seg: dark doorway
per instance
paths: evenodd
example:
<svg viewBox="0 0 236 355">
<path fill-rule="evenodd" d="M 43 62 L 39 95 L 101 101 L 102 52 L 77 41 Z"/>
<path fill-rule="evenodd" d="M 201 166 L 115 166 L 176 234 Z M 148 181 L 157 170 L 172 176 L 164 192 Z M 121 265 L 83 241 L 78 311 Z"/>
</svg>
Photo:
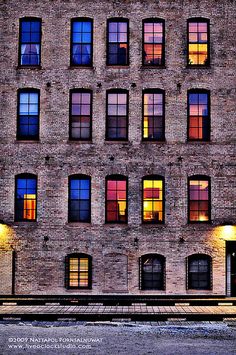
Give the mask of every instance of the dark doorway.
<svg viewBox="0 0 236 355">
<path fill-rule="evenodd" d="M 227 294 L 231 296 L 232 297 L 236 297 L 236 242 L 227 242 L 226 248 L 227 256 Z"/>
</svg>

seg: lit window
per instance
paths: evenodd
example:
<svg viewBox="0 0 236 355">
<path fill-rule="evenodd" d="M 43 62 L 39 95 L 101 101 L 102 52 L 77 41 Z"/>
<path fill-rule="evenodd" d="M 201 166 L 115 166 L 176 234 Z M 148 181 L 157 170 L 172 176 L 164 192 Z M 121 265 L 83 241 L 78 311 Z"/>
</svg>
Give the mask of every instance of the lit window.
<svg viewBox="0 0 236 355">
<path fill-rule="evenodd" d="M 37 177 L 33 175 L 29 174 L 22 174 L 17 176 L 16 177 L 16 182 L 15 205 L 15 221 L 36 221 L 37 201 Z"/>
<path fill-rule="evenodd" d="M 107 92 L 107 111 L 106 134 L 106 140 L 128 140 L 128 93 L 123 90 L 112 90 Z"/>
<path fill-rule="evenodd" d="M 66 267 L 65 283 L 66 288 L 71 289 L 91 289 L 92 283 L 92 257 L 86 254 L 71 254 L 67 256 L 65 261 Z"/>
<path fill-rule="evenodd" d="M 110 65 L 128 65 L 129 63 L 128 52 L 129 51 L 128 46 L 128 20 L 121 19 L 115 20 L 117 19 L 111 19 L 109 20 L 108 21 L 108 37 L 107 60 L 107 64 Z"/>
<path fill-rule="evenodd" d="M 143 140 L 160 141 L 164 140 L 164 92 L 161 90 L 145 90 L 143 94 Z"/>
<path fill-rule="evenodd" d="M 189 140 L 197 140 L 208 141 L 210 137 L 210 125 L 209 102 L 209 92 L 202 90 L 192 90 L 188 92 L 188 137 Z"/>
<path fill-rule="evenodd" d="M 115 223 L 127 223 L 127 178 L 119 175 L 112 176 L 108 176 L 106 179 L 106 222 L 110 223 L 114 222 Z"/>
<path fill-rule="evenodd" d="M 141 261 L 140 270 L 141 276 L 140 281 L 142 290 L 164 290 L 164 285 L 165 263 L 165 259 L 162 255 L 158 255 L 152 254 L 154 255 L 145 255 L 141 257 Z"/>
<path fill-rule="evenodd" d="M 210 257 L 206 255 L 199 254 L 195 254 L 188 257 L 188 289 L 205 290 L 211 289 L 211 257 Z"/>
<path fill-rule="evenodd" d="M 147 176 L 143 178 L 143 223 L 164 223 L 164 185 L 164 180 L 162 177 L 154 176 Z"/>
<path fill-rule="evenodd" d="M 210 180 L 208 177 L 200 176 L 196 176 L 189 178 L 189 222 L 209 222 L 210 220 Z"/>
<path fill-rule="evenodd" d="M 37 140 L 39 137 L 39 90 L 33 89 L 18 90 L 18 109 L 17 132 L 17 139 L 22 140 L 20 139 L 27 140 Z"/>
<path fill-rule="evenodd" d="M 92 93 L 87 90 L 72 90 L 71 93 L 70 119 L 70 139 L 75 140 L 91 140 L 91 132 L 92 110 Z"/>
<path fill-rule="evenodd" d="M 209 65 L 209 21 L 204 19 L 189 19 L 188 22 L 188 66 L 205 66 Z"/>
<path fill-rule="evenodd" d="M 157 66 L 164 65 L 164 20 L 159 20 L 151 19 L 149 20 L 144 20 L 143 25 L 143 65 L 148 66 Z"/>
<path fill-rule="evenodd" d="M 91 211 L 90 213 L 91 207 L 91 180 L 89 176 L 83 175 L 74 175 L 69 178 L 69 216 L 68 218 L 69 222 L 90 222 L 91 216 Z"/>
<path fill-rule="evenodd" d="M 92 66 L 92 45 L 93 25 L 92 20 L 88 19 L 73 19 L 71 23 L 71 65 L 78 66 Z"/>
<path fill-rule="evenodd" d="M 33 18 L 25 18 L 20 20 L 20 46 L 19 51 L 20 53 L 19 64 L 23 66 L 36 66 L 40 65 L 41 47 L 41 20 Z"/>
</svg>

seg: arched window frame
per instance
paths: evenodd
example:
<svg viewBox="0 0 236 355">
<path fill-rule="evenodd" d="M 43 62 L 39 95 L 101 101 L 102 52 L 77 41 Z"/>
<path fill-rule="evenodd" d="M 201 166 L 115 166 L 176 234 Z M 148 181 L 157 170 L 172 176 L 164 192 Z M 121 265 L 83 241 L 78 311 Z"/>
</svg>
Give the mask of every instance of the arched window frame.
<svg viewBox="0 0 236 355">
<path fill-rule="evenodd" d="M 120 67 L 129 66 L 129 19 L 121 17 L 115 17 L 113 18 L 109 18 L 107 21 L 107 33 L 106 58 L 106 64 L 107 66 Z M 122 22 L 127 24 L 127 41 L 125 42 L 118 41 L 116 42 L 110 42 L 109 39 L 109 24 L 113 22 Z M 114 63 L 116 64 L 110 63 L 109 56 L 110 52 L 109 47 L 110 43 L 122 43 L 127 45 L 126 61 L 127 62 L 123 64 L 121 63 Z"/>
<path fill-rule="evenodd" d="M 142 24 L 142 65 L 146 67 L 164 67 L 165 65 L 165 20 L 160 18 L 146 18 L 148 19 L 143 19 Z M 145 28 L 144 28 L 146 23 L 161 23 L 163 31 L 162 32 L 162 44 L 161 42 L 162 48 L 161 63 L 159 64 L 146 64 L 145 61 L 145 38 Z"/>
<path fill-rule="evenodd" d="M 142 255 L 139 259 L 139 279 L 140 283 L 139 284 L 139 288 L 142 290 L 160 290 L 164 291 L 166 287 L 166 280 L 165 282 L 166 276 L 166 260 L 164 256 L 160 254 L 151 253 L 153 254 L 148 254 Z M 145 283 L 144 276 L 143 267 L 145 260 L 147 260 L 149 258 L 153 259 L 156 258 L 160 261 L 162 268 L 161 278 L 160 283 L 160 287 L 153 287 L 153 286 L 149 288 L 145 287 Z M 153 271 L 152 274 L 152 282 L 154 281 L 153 278 Z"/>
<path fill-rule="evenodd" d="M 72 253 L 65 256 L 65 288 L 68 289 L 92 289 L 92 256 L 82 253 Z M 79 283 L 81 279 L 81 273 L 85 271 L 80 270 L 79 260 L 84 258 L 88 259 L 88 281 L 86 286 L 80 285 L 79 284 Z M 70 282 L 70 275 L 73 271 L 70 270 L 70 259 L 74 258 L 72 259 L 78 259 L 78 285 L 71 285 Z M 76 271 L 73 272 L 76 273 Z"/>
<path fill-rule="evenodd" d="M 37 175 L 32 174 L 28 173 L 22 173 L 24 174 L 19 174 L 15 176 L 15 214 L 14 212 L 16 222 L 36 222 L 37 220 Z M 17 183 L 18 185 L 18 179 L 34 179 L 36 184 L 35 193 L 35 199 L 20 199 L 17 197 L 18 193 Z M 27 218 L 27 212 L 24 212 L 25 210 L 27 211 L 28 209 L 29 208 L 26 209 L 24 208 L 25 202 L 27 206 L 27 201 L 36 201 L 32 204 L 35 204 L 35 208 L 33 210 L 34 218 Z M 18 205 L 19 201 L 23 201 L 23 209 L 21 208 L 19 209 L 17 205 Z M 23 217 L 18 216 L 23 213 Z M 26 217 L 24 217 L 24 213 L 26 213 Z"/>
<path fill-rule="evenodd" d="M 164 224 L 165 222 L 165 179 L 163 176 L 159 175 L 147 175 L 142 178 L 142 223 L 145 224 Z M 163 217 L 161 221 L 155 221 L 157 220 L 151 221 L 145 221 L 144 218 L 144 181 L 146 180 L 153 180 L 151 181 L 157 180 L 162 181 L 162 211 Z"/>
<path fill-rule="evenodd" d="M 114 224 L 127 224 L 128 222 L 128 177 L 118 174 L 114 174 L 106 176 L 105 183 L 106 184 L 105 189 L 105 223 Z M 107 196 L 108 190 L 108 181 L 125 181 L 126 183 L 126 208 L 125 219 L 124 221 L 120 220 L 115 220 L 111 221 L 108 217 L 108 200 Z M 117 201 L 119 200 L 115 200 L 113 201 Z"/>
<path fill-rule="evenodd" d="M 188 177 L 188 223 L 200 223 L 198 224 L 205 223 L 211 223 L 211 179 L 209 176 L 203 175 L 195 175 Z M 207 181 L 208 183 L 208 220 L 191 220 L 190 217 L 190 201 L 191 203 L 190 196 L 190 181 Z M 203 200 L 195 200 L 198 201 L 205 201 Z M 192 201 L 194 201 L 193 199 Z"/>
<path fill-rule="evenodd" d="M 75 67 L 92 67 L 93 65 L 93 19 L 88 17 L 78 17 L 71 19 L 71 29 L 70 48 L 70 66 Z M 82 64 L 75 63 L 75 61 L 73 59 L 73 44 L 74 46 L 73 37 L 73 24 L 77 22 L 87 22 L 91 23 L 91 42 L 82 42 L 82 40 L 78 43 L 89 45 L 91 46 L 91 51 L 90 62 L 88 63 Z M 83 32 L 80 33 L 83 34 Z"/>
<path fill-rule="evenodd" d="M 83 174 L 73 174 L 75 175 L 70 175 L 68 181 L 69 179 L 68 188 L 68 222 L 83 223 L 91 223 L 91 177 L 87 175 Z M 89 202 L 89 208 L 88 210 L 89 218 L 85 220 L 80 220 L 78 217 L 78 220 L 73 220 L 75 219 L 71 218 L 71 210 L 70 206 L 71 202 L 72 199 L 70 197 L 71 187 L 70 187 L 72 179 L 73 180 L 88 180 L 89 182 L 89 199 L 75 199 L 78 201 L 84 200 L 88 200 Z"/>
<path fill-rule="evenodd" d="M 187 290 L 212 290 L 212 259 L 210 255 L 204 254 L 198 253 L 200 254 L 195 254 L 189 255 L 186 259 L 186 286 Z M 192 283 L 190 271 L 190 265 L 191 261 L 198 261 L 201 260 L 207 260 L 208 264 L 207 277 L 207 287 L 194 287 Z"/>
<path fill-rule="evenodd" d="M 194 18 L 189 18 L 187 21 L 187 67 L 191 68 L 208 67 L 210 66 L 210 20 L 206 18 L 201 17 L 198 17 Z M 191 44 L 189 36 L 189 24 L 194 22 L 201 23 L 206 23 L 207 25 L 207 59 L 205 63 L 201 64 L 193 64 L 189 63 L 189 44 Z M 198 42 L 193 42 L 196 43 L 200 43 Z"/>
</svg>

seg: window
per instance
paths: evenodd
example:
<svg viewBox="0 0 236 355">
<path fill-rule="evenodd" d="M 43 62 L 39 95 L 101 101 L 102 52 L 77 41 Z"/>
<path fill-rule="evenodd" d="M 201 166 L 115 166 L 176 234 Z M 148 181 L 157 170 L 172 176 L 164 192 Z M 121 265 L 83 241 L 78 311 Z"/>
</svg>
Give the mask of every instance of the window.
<svg viewBox="0 0 236 355">
<path fill-rule="evenodd" d="M 68 289 L 91 289 L 92 287 L 92 258 L 90 255 L 84 254 L 75 254 L 75 253 L 66 256 L 65 263 L 66 268 L 65 273 L 65 287 Z"/>
<path fill-rule="evenodd" d="M 164 181 L 163 177 L 152 175 L 151 176 L 147 176 L 143 178 L 143 182 L 142 192 L 143 190 L 142 207 L 143 213 L 142 217 L 143 223 L 164 223 Z"/>
<path fill-rule="evenodd" d="M 17 140 L 35 140 L 39 139 L 39 90 L 33 89 L 23 89 L 18 91 L 18 107 L 17 130 Z"/>
<path fill-rule="evenodd" d="M 188 140 L 208 141 L 210 138 L 210 114 L 209 93 L 205 90 L 190 90 L 188 93 Z"/>
<path fill-rule="evenodd" d="M 208 290 L 211 289 L 211 264 L 212 264 L 210 256 L 201 254 L 196 254 L 188 257 L 188 289 L 204 290 Z"/>
<path fill-rule="evenodd" d="M 163 141 L 164 139 L 164 98 L 164 92 L 161 90 L 145 90 L 143 93 L 143 140 L 154 141 Z"/>
<path fill-rule="evenodd" d="M 106 140 L 128 140 L 128 92 L 124 90 L 111 90 L 107 92 L 107 109 L 106 132 Z"/>
<path fill-rule="evenodd" d="M 91 19 L 73 19 L 71 23 L 71 65 L 76 66 L 92 66 L 93 46 L 92 48 L 93 38 L 93 23 Z"/>
<path fill-rule="evenodd" d="M 20 20 L 20 37 L 19 54 L 20 52 L 19 59 L 19 65 L 24 66 L 39 66 L 41 59 L 40 60 L 41 54 L 41 19 L 31 18 L 25 18 Z"/>
<path fill-rule="evenodd" d="M 165 50 L 164 46 L 165 42 L 164 37 L 164 26 L 165 24 L 164 20 L 158 19 L 148 19 L 143 21 L 143 65 L 148 66 L 163 66 L 165 62 Z"/>
<path fill-rule="evenodd" d="M 194 176 L 189 178 L 189 222 L 210 222 L 210 178 L 203 176 Z"/>
<path fill-rule="evenodd" d="M 140 258 L 140 285 L 142 290 L 164 290 L 165 286 L 164 284 L 165 266 L 165 259 L 162 255 L 154 254 L 147 254 L 149 255 L 145 255 Z"/>
<path fill-rule="evenodd" d="M 111 175 L 106 178 L 106 222 L 111 223 L 127 223 L 127 177 L 120 175 Z"/>
<path fill-rule="evenodd" d="M 205 19 L 189 19 L 188 22 L 188 66 L 207 66 L 210 64 L 209 51 L 209 20 Z"/>
<path fill-rule="evenodd" d="M 36 221 L 37 215 L 37 176 L 30 174 L 21 174 L 16 176 L 16 181 L 15 204 L 15 221 Z"/>
<path fill-rule="evenodd" d="M 92 111 L 92 92 L 88 90 L 73 90 L 70 94 L 70 139 L 75 140 L 91 140 L 91 133 Z"/>
<path fill-rule="evenodd" d="M 69 222 L 90 222 L 91 216 L 91 180 L 89 176 L 83 175 L 76 175 L 69 177 L 69 214 L 68 218 Z"/>
<path fill-rule="evenodd" d="M 129 47 L 128 28 L 129 24 L 128 20 L 122 19 L 110 19 L 107 24 L 108 28 L 108 32 L 107 37 L 108 37 L 107 58 L 107 65 L 129 65 Z"/>
</svg>

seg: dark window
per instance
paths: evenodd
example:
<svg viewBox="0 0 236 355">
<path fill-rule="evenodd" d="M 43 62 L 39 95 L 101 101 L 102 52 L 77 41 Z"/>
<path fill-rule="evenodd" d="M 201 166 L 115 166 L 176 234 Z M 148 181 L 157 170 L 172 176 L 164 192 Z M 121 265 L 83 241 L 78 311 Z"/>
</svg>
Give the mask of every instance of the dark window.
<svg viewBox="0 0 236 355">
<path fill-rule="evenodd" d="M 107 92 L 107 109 L 106 136 L 106 140 L 128 140 L 128 92 L 120 90 L 116 91 L 112 90 Z"/>
<path fill-rule="evenodd" d="M 161 90 L 145 90 L 143 93 L 143 140 L 158 141 L 163 141 L 164 139 L 164 92 Z"/>
<path fill-rule="evenodd" d="M 143 178 L 142 185 L 143 183 L 142 189 L 143 193 L 142 204 L 142 213 L 143 213 L 142 217 L 143 223 L 164 223 L 164 181 L 163 177 L 152 175 L 151 176 L 147 176 Z"/>
<path fill-rule="evenodd" d="M 108 38 L 107 59 L 107 65 L 129 65 L 129 48 L 128 41 L 129 43 L 128 32 L 128 27 L 129 25 L 128 20 L 120 19 L 110 19 L 107 24 L 108 28 L 108 35 L 107 33 Z"/>
<path fill-rule="evenodd" d="M 143 65 L 148 66 L 163 66 L 165 61 L 165 51 L 164 44 L 165 46 L 164 33 L 164 20 L 152 19 L 148 20 L 144 20 L 143 23 Z"/>
<path fill-rule="evenodd" d="M 91 134 L 92 112 L 92 92 L 85 90 L 71 90 L 70 107 L 70 139 L 77 140 L 91 140 Z"/>
<path fill-rule="evenodd" d="M 20 55 L 19 60 L 19 64 L 23 66 L 40 66 L 41 48 L 41 19 L 30 18 L 20 19 L 20 38 L 19 51 Z"/>
<path fill-rule="evenodd" d="M 37 215 L 37 176 L 30 174 L 21 174 L 16 176 L 16 180 L 15 203 L 15 221 L 36 221 Z"/>
<path fill-rule="evenodd" d="M 207 66 L 210 64 L 209 55 L 209 20 L 205 19 L 189 19 L 188 22 L 188 66 Z"/>
<path fill-rule="evenodd" d="M 211 257 L 204 255 L 200 254 L 192 255 L 188 257 L 188 289 L 193 289 L 206 290 L 211 289 Z"/>
<path fill-rule="evenodd" d="M 39 90 L 33 89 L 24 89 L 18 91 L 18 107 L 17 130 L 17 139 L 30 140 L 37 140 L 39 137 Z"/>
<path fill-rule="evenodd" d="M 188 184 L 189 204 L 189 222 L 210 222 L 210 178 L 203 176 L 194 176 L 189 178 Z"/>
<path fill-rule="evenodd" d="M 145 255 L 141 257 L 141 271 L 140 269 L 141 276 L 140 280 L 141 284 L 141 289 L 144 290 L 164 290 L 164 286 L 165 264 L 165 259 L 163 256 L 156 254 L 150 255 Z"/>
<path fill-rule="evenodd" d="M 127 178 L 123 176 L 119 175 L 113 175 L 106 178 L 106 222 L 111 223 L 127 223 Z"/>
<path fill-rule="evenodd" d="M 91 19 L 73 19 L 71 23 L 71 65 L 80 66 L 92 66 L 92 60 L 93 50 L 92 46 L 93 40 L 93 23 Z"/>
<path fill-rule="evenodd" d="M 65 264 L 66 268 L 65 273 L 65 285 L 67 289 L 91 289 L 92 287 L 92 257 L 86 254 L 71 254 L 67 256 L 66 255 Z"/>
<path fill-rule="evenodd" d="M 210 115 L 209 92 L 201 90 L 192 90 L 188 92 L 188 139 L 193 140 L 208 141 L 210 137 Z"/>
<path fill-rule="evenodd" d="M 69 214 L 68 218 L 69 222 L 90 222 L 91 216 L 91 180 L 89 176 L 83 175 L 76 175 L 69 178 Z"/>
</svg>

